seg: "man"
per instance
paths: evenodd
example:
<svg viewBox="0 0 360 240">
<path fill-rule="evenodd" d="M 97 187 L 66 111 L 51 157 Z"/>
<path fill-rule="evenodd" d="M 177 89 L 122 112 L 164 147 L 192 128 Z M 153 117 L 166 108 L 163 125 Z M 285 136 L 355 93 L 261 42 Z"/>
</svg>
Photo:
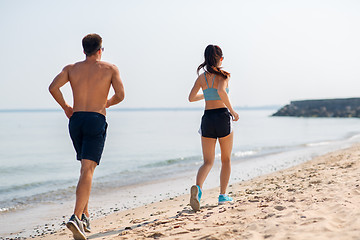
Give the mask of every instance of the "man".
<svg viewBox="0 0 360 240">
<path fill-rule="evenodd" d="M 69 119 L 69 130 L 72 141 L 77 154 L 77 160 L 81 161 L 81 167 L 80 176 L 76 191 L 76 202 L 74 212 L 66 226 L 71 230 L 75 239 L 86 239 L 85 231 L 90 232 L 90 227 L 88 207 L 88 202 L 90 194 L 93 174 L 96 167 L 99 163 L 103 149 L 106 136 L 107 125 L 105 116 L 107 108 L 120 102 L 124 99 L 124 88 L 119 73 L 118 69 L 115 65 L 101 61 L 101 57 L 104 50 L 102 46 L 102 38 L 96 34 L 89 34 L 83 38 L 82 43 L 86 59 L 83 61 L 68 65 L 57 75 L 49 87 L 49 91 L 57 102 L 63 109 L 66 115 Z M 70 82 L 73 94 L 73 108 L 65 101 L 60 88 L 68 82 Z M 114 90 L 114 95 L 108 100 L 109 90 L 111 86 Z"/>
</svg>

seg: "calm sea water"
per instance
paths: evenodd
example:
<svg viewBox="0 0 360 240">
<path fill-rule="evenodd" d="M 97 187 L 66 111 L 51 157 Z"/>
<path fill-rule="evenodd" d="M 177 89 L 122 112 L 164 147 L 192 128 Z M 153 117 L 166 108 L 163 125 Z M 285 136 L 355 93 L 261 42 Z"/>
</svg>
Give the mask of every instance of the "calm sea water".
<svg viewBox="0 0 360 240">
<path fill-rule="evenodd" d="M 195 173 L 202 161 L 200 138 L 198 131 L 203 110 L 120 110 L 108 112 L 107 120 L 109 124 L 107 139 L 103 156 L 100 165 L 96 170 L 93 187 L 95 194 L 113 188 L 165 178 L 169 178 L 190 171 Z M 16 112 L 0 112 L 0 214 L 43 202 L 53 202 L 65 199 L 73 195 L 79 174 L 79 162 L 75 160 L 75 155 L 67 128 L 68 121 L 61 111 L 20 111 Z M 269 117 L 276 109 L 271 110 L 239 110 L 240 120 L 234 124 L 235 137 L 232 159 L 234 163 L 246 162 L 251 164 L 250 159 L 270 154 L 308 148 L 329 144 L 333 141 L 352 138 L 360 133 L 360 119 L 300 118 L 276 117 Z M 217 154 L 221 153 L 217 146 Z"/>
</svg>

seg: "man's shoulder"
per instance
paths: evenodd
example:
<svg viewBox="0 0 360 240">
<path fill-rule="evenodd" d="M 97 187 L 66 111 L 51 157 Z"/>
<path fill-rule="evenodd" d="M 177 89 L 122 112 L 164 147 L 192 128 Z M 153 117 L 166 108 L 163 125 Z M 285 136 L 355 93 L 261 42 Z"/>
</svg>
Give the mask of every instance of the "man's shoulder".
<svg viewBox="0 0 360 240">
<path fill-rule="evenodd" d="M 119 71 L 116 65 L 115 64 L 103 61 L 98 62 L 103 66 L 101 67 L 103 67 L 107 69 L 113 73 L 118 73 Z"/>
<path fill-rule="evenodd" d="M 67 71 L 71 71 L 72 69 L 77 67 L 78 66 L 82 65 L 83 63 L 83 61 L 79 61 L 79 62 L 69 64 L 65 66 L 63 70 Z"/>
<path fill-rule="evenodd" d="M 98 62 L 103 65 L 114 69 L 117 68 L 115 64 L 103 61 Z"/>
<path fill-rule="evenodd" d="M 71 63 L 73 64 L 69 64 L 64 67 L 63 70 L 68 71 L 74 67 L 77 63 Z"/>
</svg>

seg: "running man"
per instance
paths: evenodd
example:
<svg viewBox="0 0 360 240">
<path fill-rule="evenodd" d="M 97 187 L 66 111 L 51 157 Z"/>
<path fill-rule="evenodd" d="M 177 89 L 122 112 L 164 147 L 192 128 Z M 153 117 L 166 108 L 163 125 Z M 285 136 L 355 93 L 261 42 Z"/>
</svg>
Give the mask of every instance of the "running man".
<svg viewBox="0 0 360 240">
<path fill-rule="evenodd" d="M 91 189 L 93 173 L 100 160 L 103 151 L 106 135 L 107 126 L 106 117 L 106 108 L 119 103 L 124 99 L 124 89 L 118 69 L 115 65 L 101 61 L 102 54 L 104 50 L 102 46 L 102 38 L 97 34 L 89 34 L 82 39 L 83 50 L 86 57 L 86 60 L 65 66 L 61 72 L 55 77 L 49 88 L 50 93 L 57 102 L 62 108 L 69 119 L 69 131 L 77 156 L 77 160 L 81 161 L 81 169 L 76 191 L 76 200 L 74 213 L 66 225 L 72 232 L 75 239 L 79 239 L 86 240 L 85 231 L 90 233 L 90 227 L 88 207 L 88 203 Z M 70 81 L 73 97 L 73 108 L 66 102 L 60 88 Z M 114 95 L 109 99 L 107 99 L 111 85 L 114 90 Z"/>
</svg>

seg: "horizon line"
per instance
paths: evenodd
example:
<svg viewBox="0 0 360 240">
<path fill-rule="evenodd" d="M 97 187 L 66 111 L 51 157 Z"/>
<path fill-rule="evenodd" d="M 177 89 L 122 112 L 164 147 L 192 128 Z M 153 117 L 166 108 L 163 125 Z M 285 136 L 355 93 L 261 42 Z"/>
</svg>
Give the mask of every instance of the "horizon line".
<svg viewBox="0 0 360 240">
<path fill-rule="evenodd" d="M 131 107 L 121 108 L 116 108 L 108 109 L 106 110 L 110 112 L 113 111 L 182 111 L 203 110 L 203 107 Z M 60 108 L 11 108 L 7 109 L 0 109 L 0 112 L 4 113 L 7 112 L 53 112 L 64 111 Z M 282 105 L 265 105 L 261 106 L 235 106 L 234 109 L 241 110 L 264 110 L 269 109 L 267 110 L 276 109 L 277 109 L 283 106 Z"/>
</svg>

